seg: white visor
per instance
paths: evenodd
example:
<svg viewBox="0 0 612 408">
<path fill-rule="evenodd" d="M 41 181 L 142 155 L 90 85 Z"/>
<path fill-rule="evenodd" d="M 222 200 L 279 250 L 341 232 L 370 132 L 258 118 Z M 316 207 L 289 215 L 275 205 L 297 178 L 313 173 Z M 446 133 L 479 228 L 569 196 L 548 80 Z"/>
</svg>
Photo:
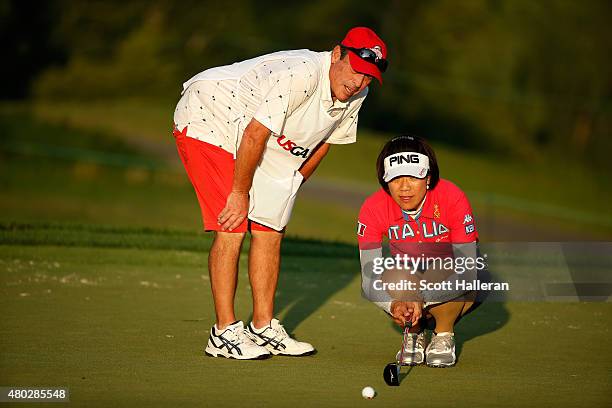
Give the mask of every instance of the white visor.
<svg viewBox="0 0 612 408">
<path fill-rule="evenodd" d="M 397 177 L 402 176 L 410 176 L 422 179 L 427 176 L 429 168 L 429 159 L 427 156 L 420 153 L 412 152 L 401 152 L 386 157 L 384 160 L 384 174 L 383 178 L 386 183 Z"/>
</svg>

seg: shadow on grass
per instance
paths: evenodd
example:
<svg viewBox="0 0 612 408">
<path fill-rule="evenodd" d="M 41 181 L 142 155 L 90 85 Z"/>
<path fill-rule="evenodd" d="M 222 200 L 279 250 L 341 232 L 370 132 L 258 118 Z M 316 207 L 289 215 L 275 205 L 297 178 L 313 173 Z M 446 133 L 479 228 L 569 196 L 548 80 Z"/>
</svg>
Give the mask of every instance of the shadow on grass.
<svg viewBox="0 0 612 408">
<path fill-rule="evenodd" d="M 281 269 L 275 303 L 275 315 L 281 315 L 283 324 L 289 333 L 295 330 L 297 326 L 313 314 L 330 299 L 333 295 L 347 286 L 359 274 L 359 264 L 357 247 L 348 244 L 315 240 L 307 240 L 294 237 L 288 237 L 283 241 L 281 253 Z"/>
<path fill-rule="evenodd" d="M 413 370 L 414 366 L 402 366 L 400 371 L 399 378 L 400 385 L 406 377 L 408 377 L 412 370 Z"/>
<path fill-rule="evenodd" d="M 464 343 L 478 337 L 495 331 L 501 329 L 509 320 L 510 314 L 504 302 L 494 301 L 485 302 L 459 322 L 457 326 L 456 347 L 456 353 L 459 360 Z"/>
</svg>

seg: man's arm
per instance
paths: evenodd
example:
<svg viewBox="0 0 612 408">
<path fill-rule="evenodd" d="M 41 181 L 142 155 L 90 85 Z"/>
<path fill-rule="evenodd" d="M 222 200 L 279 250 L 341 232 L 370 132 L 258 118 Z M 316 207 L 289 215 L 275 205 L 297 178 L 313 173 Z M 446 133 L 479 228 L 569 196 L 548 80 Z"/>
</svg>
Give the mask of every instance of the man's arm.
<svg viewBox="0 0 612 408">
<path fill-rule="evenodd" d="M 322 144 L 318 145 L 310 156 L 302 165 L 299 170 L 303 177 L 305 182 L 314 172 L 322 160 L 328 152 L 331 144 L 325 143 Z"/>
<path fill-rule="evenodd" d="M 249 207 L 249 193 L 252 183 L 255 170 L 261 159 L 267 140 L 271 133 L 270 130 L 253 118 L 245 130 L 237 153 L 232 190 L 227 199 L 225 208 L 220 213 L 218 219 L 218 223 L 222 226 L 222 230 L 232 230 L 240 225 L 246 217 Z"/>
</svg>

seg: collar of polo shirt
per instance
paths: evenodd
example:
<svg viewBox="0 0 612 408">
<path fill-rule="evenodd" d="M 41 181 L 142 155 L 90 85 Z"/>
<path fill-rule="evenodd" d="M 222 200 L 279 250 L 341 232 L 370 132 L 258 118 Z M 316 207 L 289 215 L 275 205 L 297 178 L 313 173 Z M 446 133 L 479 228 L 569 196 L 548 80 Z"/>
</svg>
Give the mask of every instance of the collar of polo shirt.
<svg viewBox="0 0 612 408">
<path fill-rule="evenodd" d="M 331 85 L 329 76 L 329 72 L 331 65 L 332 50 L 324 53 L 323 62 L 323 68 L 321 71 L 321 83 L 323 87 L 322 90 L 322 101 L 323 105 L 327 110 L 338 109 L 346 109 L 348 105 L 348 101 L 344 102 L 337 99 L 334 101 L 332 97 L 331 90 Z"/>
</svg>

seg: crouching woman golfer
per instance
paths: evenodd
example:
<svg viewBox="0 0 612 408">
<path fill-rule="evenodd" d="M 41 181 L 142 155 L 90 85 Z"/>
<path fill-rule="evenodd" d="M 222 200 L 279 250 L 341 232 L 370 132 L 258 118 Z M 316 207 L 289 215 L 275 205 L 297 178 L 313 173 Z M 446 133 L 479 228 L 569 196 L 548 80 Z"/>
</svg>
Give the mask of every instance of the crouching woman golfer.
<svg viewBox="0 0 612 408">
<path fill-rule="evenodd" d="M 377 161 L 378 180 L 382 188 L 367 198 L 360 211 L 357 230 L 362 268 L 362 289 L 365 296 L 384 310 L 401 326 L 411 320 L 412 326 L 401 363 L 405 365 L 426 364 L 433 367 L 452 367 L 456 361 L 454 331 L 455 323 L 478 304 L 473 286 L 480 268 L 484 270 L 484 262 L 477 255 L 478 238 L 471 207 L 465 195 L 455 184 L 440 178 L 436 156 L 426 141 L 419 137 L 401 136 L 391 140 L 382 148 Z M 383 258 L 383 247 L 388 242 L 389 255 Z M 430 342 L 424 330 L 434 328 Z"/>
</svg>

